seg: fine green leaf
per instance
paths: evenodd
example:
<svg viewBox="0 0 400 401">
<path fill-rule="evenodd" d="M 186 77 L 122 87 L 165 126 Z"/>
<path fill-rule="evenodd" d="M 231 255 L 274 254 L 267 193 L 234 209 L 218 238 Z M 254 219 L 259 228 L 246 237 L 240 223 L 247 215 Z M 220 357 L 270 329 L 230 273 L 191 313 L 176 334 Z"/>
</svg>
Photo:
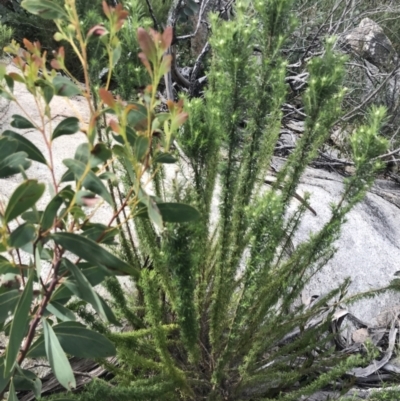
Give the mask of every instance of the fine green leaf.
<svg viewBox="0 0 400 401">
<path fill-rule="evenodd" d="M 189 205 L 177 203 L 158 203 L 157 205 L 164 221 L 168 222 L 172 222 L 179 223 L 192 221 L 196 220 L 200 218 L 200 214 L 196 209 Z"/>
<path fill-rule="evenodd" d="M 63 8 L 55 2 L 51 0 L 24 0 L 21 4 L 22 7 L 32 14 L 38 15 L 42 18 L 51 20 L 58 19 L 62 19 L 67 18 L 67 14 Z"/>
<path fill-rule="evenodd" d="M 68 390 L 76 387 L 76 383 L 74 375 L 71 366 L 67 357 L 61 346 L 57 337 L 52 328 L 49 324 L 46 319 L 42 319 L 44 340 L 47 358 L 49 362 L 53 372 L 60 384 Z"/>
<path fill-rule="evenodd" d="M 104 266 L 110 269 L 125 273 L 134 276 L 135 278 L 139 278 L 139 271 L 115 256 L 94 241 L 77 234 L 64 232 L 51 234 L 51 237 L 56 243 L 77 256 L 97 266 Z"/>
<path fill-rule="evenodd" d="M 39 184 L 37 180 L 33 180 L 29 179 L 20 184 L 13 193 L 10 198 L 4 215 L 5 222 L 7 223 L 17 217 L 30 208 L 35 205 L 40 198 L 44 192 L 45 188 L 45 184 Z"/>
<path fill-rule="evenodd" d="M 10 124 L 12 127 L 22 129 L 26 129 L 35 128 L 35 126 L 28 120 L 24 117 L 20 115 L 14 114 L 16 115 L 12 115 L 12 120 Z"/>
<path fill-rule="evenodd" d="M 113 205 L 113 201 L 111 196 L 109 192 L 103 182 L 91 170 L 87 171 L 85 164 L 79 161 L 72 159 L 64 159 L 63 162 L 75 176 L 75 178 L 79 181 L 84 174 L 85 176 L 82 183 L 85 188 L 102 197 L 105 201 L 111 205 Z"/>
<path fill-rule="evenodd" d="M 9 312 L 14 310 L 17 303 L 19 299 L 20 295 L 18 290 L 12 290 L 7 292 L 0 295 L 0 323 L 3 323 L 9 316 Z"/>
<path fill-rule="evenodd" d="M 67 259 L 63 259 L 62 263 L 72 274 L 77 284 L 78 294 L 76 294 L 79 298 L 91 304 L 96 311 L 105 320 L 107 320 L 107 317 L 105 313 L 101 302 L 97 294 L 94 290 L 90 283 L 78 267 Z"/>
<path fill-rule="evenodd" d="M 17 141 L 18 145 L 16 150 L 18 151 L 25 152 L 28 156 L 29 159 L 33 160 L 46 165 L 47 163 L 45 158 L 39 149 L 30 141 L 23 136 L 13 131 L 7 130 L 2 133 L 2 136 L 8 137 L 13 139 Z"/>
<path fill-rule="evenodd" d="M 58 339 L 61 346 L 65 353 L 81 358 L 105 358 L 115 355 L 115 347 L 106 337 L 101 334 L 87 328 L 78 322 L 63 322 L 53 326 L 54 332 Z M 42 334 L 34 343 L 29 350 L 28 357 L 32 358 L 36 358 L 45 356 L 44 336 Z"/>
<path fill-rule="evenodd" d="M 70 97 L 75 96 L 81 94 L 81 90 L 69 79 L 67 77 L 57 76 L 53 79 L 53 84 L 55 88 L 56 94 L 56 95 L 66 97 Z"/>
<path fill-rule="evenodd" d="M 105 300 L 99 294 L 98 296 L 102 304 L 103 309 L 107 318 L 107 321 L 112 324 L 116 326 L 121 326 L 121 324 L 117 319 L 113 311 Z"/>
<path fill-rule="evenodd" d="M 5 370 L 5 374 L 9 374 L 13 368 L 22 343 L 29 320 L 29 314 L 32 300 L 33 290 L 33 274 L 30 274 L 28 281 L 27 281 L 23 292 L 19 299 L 14 313 L 14 317 L 11 323 L 10 334 L 9 338 L 10 338 L 6 351 Z"/>
<path fill-rule="evenodd" d="M 74 134 L 79 131 L 79 120 L 75 117 L 69 117 L 59 123 L 53 132 L 51 139 L 53 140 L 58 137 L 65 135 L 70 135 Z"/>
<path fill-rule="evenodd" d="M 143 159 L 147 152 L 149 147 L 150 141 L 149 143 L 149 138 L 148 138 L 144 136 L 138 136 L 135 145 L 135 155 L 137 160 L 140 161 Z"/>
<path fill-rule="evenodd" d="M 9 238 L 9 243 L 10 247 L 16 248 L 20 248 L 22 247 L 28 243 L 33 241 L 36 237 L 36 231 L 35 226 L 31 225 L 33 224 L 26 223 L 17 227 L 11 234 Z"/>
</svg>

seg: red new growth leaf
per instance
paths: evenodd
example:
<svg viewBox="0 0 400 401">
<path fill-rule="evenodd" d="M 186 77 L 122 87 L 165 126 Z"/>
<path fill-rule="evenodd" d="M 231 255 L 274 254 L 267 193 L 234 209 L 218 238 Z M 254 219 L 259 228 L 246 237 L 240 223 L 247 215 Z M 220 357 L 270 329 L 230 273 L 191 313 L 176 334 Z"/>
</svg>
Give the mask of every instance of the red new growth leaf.
<svg viewBox="0 0 400 401">
<path fill-rule="evenodd" d="M 138 54 L 138 56 L 146 68 L 152 78 L 153 74 L 152 71 L 151 66 L 145 54 L 141 52 L 141 53 Z"/>
<path fill-rule="evenodd" d="M 23 41 L 24 46 L 25 46 L 28 51 L 33 52 L 34 50 L 34 48 L 33 43 L 28 40 L 29 39 L 24 38 Z"/>
<path fill-rule="evenodd" d="M 173 28 L 170 26 L 168 26 L 164 31 L 162 35 L 162 41 L 163 49 L 164 51 L 168 49 L 171 45 L 173 37 Z"/>
<path fill-rule="evenodd" d="M 116 104 L 113 96 L 110 92 L 103 88 L 100 88 L 99 91 L 100 99 L 101 97 L 102 101 L 110 107 L 112 108 L 115 107 L 115 103 Z"/>
<path fill-rule="evenodd" d="M 147 31 L 142 28 L 138 28 L 138 39 L 139 45 L 148 60 L 153 61 L 155 57 L 157 54 L 157 52 L 155 44 L 150 36 L 147 32 Z"/>
<path fill-rule="evenodd" d="M 108 32 L 103 25 L 99 24 L 97 25 L 96 25 L 89 30 L 86 36 L 88 38 L 92 36 L 103 36 L 107 34 L 108 34 Z"/>
<path fill-rule="evenodd" d="M 110 8 L 106 2 L 106 1 L 103 0 L 102 5 L 104 14 L 109 18 L 111 14 L 111 12 Z"/>
<path fill-rule="evenodd" d="M 62 66 L 61 65 L 57 60 L 53 59 L 50 63 L 52 68 L 57 70 L 62 69 Z"/>
<path fill-rule="evenodd" d="M 115 9 L 115 13 L 117 17 L 117 21 L 116 26 L 117 31 L 119 31 L 120 30 L 129 14 L 128 11 L 124 10 L 122 6 L 122 4 L 118 4 Z"/>
<path fill-rule="evenodd" d="M 119 133 L 120 133 L 120 126 L 116 120 L 110 120 L 109 125 L 114 132 Z"/>
</svg>

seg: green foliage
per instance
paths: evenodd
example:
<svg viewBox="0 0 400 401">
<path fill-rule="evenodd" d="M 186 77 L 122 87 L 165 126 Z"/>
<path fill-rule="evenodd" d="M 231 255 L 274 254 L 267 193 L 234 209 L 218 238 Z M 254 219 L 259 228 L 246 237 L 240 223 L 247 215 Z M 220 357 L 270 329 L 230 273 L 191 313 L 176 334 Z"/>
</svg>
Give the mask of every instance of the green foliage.
<svg viewBox="0 0 400 401">
<path fill-rule="evenodd" d="M 308 197 L 299 205 L 293 207 L 292 200 L 302 175 L 342 115 L 344 68 L 346 59 L 334 53 L 334 38 L 327 38 L 322 55 L 307 62 L 308 85 L 302 96 L 306 117 L 304 134 L 268 189 L 262 186 L 269 169 L 281 126 L 282 110 L 288 91 L 285 81 L 287 62 L 283 56 L 285 44 L 295 28 L 292 0 L 241 1 L 236 4 L 234 18 L 228 22 L 211 15 L 211 60 L 204 100 L 168 101 L 162 113 L 157 95 L 159 83 L 170 67 L 172 57 L 164 54 L 173 41 L 174 31 L 170 26 L 162 34 L 139 28 L 137 37 L 131 33 L 142 22 L 150 23 L 140 3 L 131 0 L 128 7 L 138 12 L 130 18 L 121 5 L 113 9 L 103 2 L 103 26 L 98 19 L 98 2 L 86 13 L 81 2 L 66 0 L 63 8 L 56 2 L 23 0 L 23 8 L 54 19 L 56 40 L 69 45 L 81 62 L 83 87 L 54 71 L 61 70 L 70 77 L 65 49 L 59 48 L 51 62 L 52 71 L 46 69 L 40 45 L 25 39 L 22 53 L 29 68 L 24 68 L 19 45 L 14 42 L 7 48 L 22 71 L 11 75 L 0 69 L 0 95 L 14 101 L 13 81 L 23 82 L 36 99 L 46 105 L 39 122 L 27 116 L 13 115 L 12 125 L 16 130 L 36 129 L 42 132 L 49 155 L 57 138 L 84 130 L 88 142 L 77 147 L 74 158 L 62 161 L 68 170 L 57 182 L 53 163 L 20 133 L 8 131 L 0 138 L 4 160 L 0 164 L 1 177 L 21 173 L 21 183 L 1 209 L 0 246 L 3 274 L 12 274 L 1 288 L 0 305 L 4 305 L 5 335 L 9 335 L 5 357 L 0 358 L 0 391 L 14 398 L 22 363 L 26 357 L 46 356 L 58 380 L 68 390 L 74 387 L 74 378 L 66 354 L 103 358 L 117 353 L 119 364 L 102 363 L 115 376 L 111 385 L 97 380 L 81 394 L 67 396 L 72 399 L 147 400 L 296 400 L 302 395 L 310 395 L 361 363 L 360 359 L 336 354 L 329 328 L 336 306 L 343 298 L 349 283 L 345 282 L 308 307 L 296 303 L 306 283 L 335 253 L 334 246 L 347 213 L 360 201 L 382 165 L 375 159 L 388 145 L 378 134 L 386 112 L 381 108 L 371 109 L 367 123 L 356 131 L 351 139 L 356 172 L 345 181 L 342 198 L 331 206 L 331 217 L 320 230 L 295 247 L 290 245 L 302 219 L 306 218 Z M 53 96 L 71 97 L 80 94 L 86 98 L 92 116 L 84 128 L 75 117 L 67 117 L 49 133 L 45 122 L 50 116 Z M 51 198 L 44 207 L 37 202 L 45 192 L 44 185 L 26 177 L 32 159 L 46 165 L 53 179 Z M 151 83 L 139 98 L 126 104 L 109 91 L 112 74 L 125 83 L 121 90 L 128 100 L 136 97 L 135 88 L 148 73 Z M 113 209 L 107 224 L 95 224 L 85 210 L 105 202 Z M 134 283 L 133 294 L 125 294 L 115 275 L 130 275 Z M 104 282 L 114 301 L 111 309 L 93 286 Z M 130 323 L 131 329 L 114 333 L 108 326 L 119 323 L 117 317 Z M 108 69 L 104 87 L 98 89 L 98 73 L 104 61 Z M 179 159 L 181 170 L 171 179 L 168 165 Z M 126 188 L 112 187 L 118 170 Z M 42 264 L 50 265 L 50 276 L 42 281 Z M 21 264 L 21 251 L 30 253 L 29 264 Z M 119 255 L 113 247 L 117 234 L 121 245 Z M 32 378 L 29 388 L 37 392 L 38 379 Z M 74 347 L 76 335 L 82 336 L 81 345 Z M 78 315 L 91 329 L 76 322 Z M 139 45 L 141 54 L 129 55 Z M 105 113 L 113 114 L 106 125 Z"/>
<path fill-rule="evenodd" d="M 116 311 L 132 324 L 132 331 L 107 334 L 117 347 L 120 366 L 106 366 L 115 374 L 113 394 L 133 394 L 138 389 L 144 389 L 135 399 L 154 399 L 261 400 L 268 399 L 297 400 L 302 395 L 309 395 L 347 372 L 362 360 L 336 354 L 327 328 L 336 307 L 329 307 L 330 301 L 343 299 L 348 281 L 308 308 L 295 305 L 306 283 L 335 253 L 334 245 L 347 214 L 362 198 L 382 165 L 373 159 L 387 148 L 387 142 L 378 135 L 384 116 L 383 109 L 371 109 L 367 123 L 356 132 L 352 139 L 356 171 L 345 182 L 342 198 L 331 206 L 331 218 L 320 231 L 290 250 L 289 244 L 307 211 L 306 204 L 290 207 L 302 174 L 327 139 L 333 126 L 343 114 L 342 105 L 345 94 L 343 87 L 345 58 L 333 52 L 335 38 L 326 39 L 324 54 L 308 62 L 309 81 L 302 99 L 307 116 L 304 132 L 296 148 L 277 174 L 276 181 L 269 190 L 262 185 L 269 169 L 282 118 L 281 107 L 288 95 L 285 82 L 286 64 L 281 51 L 295 25 L 290 13 L 293 3 L 287 0 L 272 0 L 265 3 L 238 2 L 233 21 L 222 21 L 215 15 L 211 17 L 212 33 L 210 40 L 212 55 L 205 100 L 193 99 L 185 106 L 190 117 L 177 138 L 184 154 L 182 175 L 176 175 L 172 188 L 167 185 L 167 172 L 160 170 L 154 175 L 157 195 L 174 202 L 186 202 L 197 206 L 201 216 L 195 223 L 167 224 L 161 233 L 153 220 L 135 220 L 136 238 L 123 243 L 123 254 L 141 264 L 140 279 L 132 296 L 122 300 L 123 291 L 115 280 L 108 288 L 115 301 Z M 79 398 L 90 399 L 90 391 L 101 391 L 104 385 L 98 382 Z M 153 383 L 156 377 L 158 385 L 166 385 L 164 393 L 153 395 Z M 154 52 L 149 41 L 146 45 L 148 60 Z M 125 164 L 127 186 L 130 182 L 129 165 Z M 321 314 L 325 316 L 318 325 L 310 324 Z M 291 341 L 287 340 L 288 333 L 297 332 Z M 180 157 L 177 151 L 171 157 Z"/>
<path fill-rule="evenodd" d="M 161 165 L 159 154 L 169 154 L 172 139 L 187 117 L 180 103 L 169 103 L 170 111 L 161 113 L 156 110 L 159 104 L 156 98 L 157 87 L 163 75 L 169 71 L 170 58 L 163 55 L 172 42 L 172 31 L 169 27 L 162 34 L 139 31 L 139 43 L 143 50 L 142 59 L 153 84 L 145 90 L 143 98 L 132 104 L 125 103 L 119 98 L 115 99 L 109 90 L 110 78 L 101 89 L 92 89 L 88 63 L 88 44 L 100 38 L 103 50 L 109 61 L 110 75 L 121 54 L 121 44 L 117 35 L 129 14 L 120 6 L 113 8 L 103 1 L 103 10 L 107 20 L 107 29 L 100 24 L 82 32 L 74 0 L 66 0 L 64 5 L 51 1 L 23 0 L 20 7 L 46 19 L 54 20 L 57 40 L 67 41 L 81 63 L 85 85 L 79 87 L 66 66 L 65 51 L 62 46 L 51 61 L 52 69 L 48 71 L 46 55 L 39 42 L 24 41 L 25 51 L 14 40 L 5 50 L 13 56 L 19 73 L 8 73 L 4 66 L 0 66 L 0 96 L 20 104 L 14 94 L 14 81 L 22 83 L 35 99 L 40 117 L 36 121 L 28 113 L 12 115 L 11 125 L 16 131 L 6 130 L 0 137 L 0 178 L 17 175 L 18 184 L 7 201 L 2 200 L 0 206 L 0 279 L 1 330 L 5 337 L 6 350 L 0 359 L 0 399 L 8 390 L 8 399 L 16 399 L 18 390 L 31 390 L 40 398 L 41 381 L 33 372 L 20 368 L 26 358 L 46 357 L 55 376 L 62 386 L 69 390 L 77 385 L 67 354 L 84 358 L 106 358 L 116 354 L 115 346 L 99 331 L 107 324 L 120 325 L 111 309 L 94 287 L 110 276 L 129 275 L 139 283 L 142 279 L 137 267 L 121 259 L 107 245 L 114 245 L 120 218 L 128 209 L 130 221 L 139 217 L 157 225 L 160 230 L 170 221 L 188 222 L 199 218 L 196 208 L 178 202 L 167 202 L 150 194 L 151 174 L 156 174 Z M 86 127 L 76 116 L 67 117 L 51 129 L 52 101 L 58 96 L 69 98 L 77 95 L 83 96 L 90 112 Z M 85 131 L 87 141 L 77 147 L 74 158 L 62 160 L 67 169 L 61 179 L 56 178 L 53 145 L 60 137 L 80 132 Z M 118 160 L 130 169 L 131 187 L 116 202 L 109 166 L 115 166 Z M 80 311 L 71 300 L 74 296 L 81 305 L 91 305 L 103 325 L 90 324 L 98 333 L 75 321 Z M 27 176 L 32 161 L 41 163 L 48 170 L 52 181 L 47 192 L 45 184 Z M 28 129 L 40 131 L 48 157 L 24 135 Z M 110 206 L 108 221 L 104 224 L 91 222 L 96 211 L 104 202 Z M 101 129 L 100 118 L 107 112 L 114 115 L 106 130 Z M 98 139 L 112 133 L 118 145 L 113 146 Z M 96 91 L 96 104 L 92 103 L 92 91 Z M 58 75 L 55 70 L 61 70 L 70 77 Z M 153 126 L 158 128 L 156 137 Z"/>
<path fill-rule="evenodd" d="M 4 56 L 3 55 L 3 48 L 10 43 L 14 33 L 12 28 L 0 22 L 0 57 Z"/>
</svg>

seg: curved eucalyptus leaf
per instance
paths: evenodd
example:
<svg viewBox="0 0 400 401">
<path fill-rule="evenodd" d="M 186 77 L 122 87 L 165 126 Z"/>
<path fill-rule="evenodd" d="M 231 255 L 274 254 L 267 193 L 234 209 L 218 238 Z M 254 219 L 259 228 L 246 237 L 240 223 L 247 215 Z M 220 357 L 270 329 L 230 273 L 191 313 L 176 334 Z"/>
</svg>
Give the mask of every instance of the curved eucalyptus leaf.
<svg viewBox="0 0 400 401">
<path fill-rule="evenodd" d="M 23 136 L 13 131 L 7 130 L 2 133 L 2 136 L 8 137 L 13 139 L 17 141 L 18 145 L 16 150 L 24 152 L 27 154 L 29 159 L 36 161 L 43 164 L 47 165 L 47 161 L 39 149 L 30 141 Z"/>
<path fill-rule="evenodd" d="M 14 248 L 20 248 L 27 244 L 28 243 L 33 241 L 36 237 L 36 229 L 34 225 L 27 223 L 26 223 L 17 227 L 11 234 L 9 238 L 9 245 Z"/>
<path fill-rule="evenodd" d="M 101 302 L 97 294 L 88 280 L 77 266 L 71 262 L 67 259 L 62 259 L 62 265 L 66 267 L 72 274 L 74 278 L 77 285 L 77 291 L 76 295 L 81 299 L 91 304 L 96 311 L 103 319 L 107 321 L 107 317 L 105 313 Z"/>
<path fill-rule="evenodd" d="M 41 18 L 53 20 L 56 19 L 62 19 L 67 18 L 67 14 L 63 8 L 55 2 L 50 0 L 22 0 L 21 6 L 29 12 L 36 15 L 40 16 Z"/>
<path fill-rule="evenodd" d="M 13 311 L 20 297 L 20 294 L 18 290 L 11 290 L 0 295 L 0 323 L 3 323 L 9 316 L 9 312 Z"/>
<path fill-rule="evenodd" d="M 115 355 L 116 351 L 113 343 L 101 334 L 87 328 L 78 322 L 63 322 L 53 326 L 54 333 L 57 337 L 62 348 L 65 353 L 81 358 L 105 358 Z M 28 356 L 31 358 L 36 358 L 46 356 L 44 335 L 42 334 L 34 343 L 31 347 Z"/>
<path fill-rule="evenodd" d="M 111 205 L 113 205 L 113 201 L 111 196 L 109 192 L 103 182 L 91 170 L 87 171 L 85 164 L 79 161 L 72 159 L 66 159 L 62 161 L 74 174 L 76 179 L 80 180 L 85 174 L 82 185 L 87 189 L 93 192 L 102 197 L 105 201 Z"/>
<path fill-rule="evenodd" d="M 70 364 L 66 355 L 61 346 L 57 337 L 52 328 L 49 324 L 46 319 L 42 319 L 44 341 L 46 353 L 47 358 L 49 362 L 53 372 L 60 384 L 68 390 L 76 387 L 76 383 L 74 375 Z"/>
<path fill-rule="evenodd" d="M 56 76 L 53 80 L 53 84 L 56 92 L 55 93 L 56 95 L 64 97 L 70 97 L 82 94 L 81 90 L 69 79 L 66 77 L 60 76 Z"/>
<path fill-rule="evenodd" d="M 12 370 L 19 352 L 22 341 L 25 336 L 25 332 L 29 321 L 28 319 L 32 300 L 33 290 L 33 274 L 31 273 L 27 282 L 26 283 L 24 290 L 19 299 L 14 312 L 14 317 L 11 323 L 10 332 L 10 339 L 6 350 L 5 369 L 5 375 L 9 374 Z"/>
<path fill-rule="evenodd" d="M 34 129 L 35 127 L 32 123 L 31 121 L 20 115 L 14 114 L 16 115 L 12 115 L 12 120 L 10 124 L 12 127 L 22 129 Z"/>
<path fill-rule="evenodd" d="M 118 258 L 112 254 L 95 242 L 78 234 L 63 232 L 51 234 L 51 237 L 57 244 L 83 259 L 97 266 L 104 266 L 116 272 L 122 272 L 134 276 L 135 278 L 139 278 L 140 274 L 138 270 L 132 267 L 127 263 Z"/>
<path fill-rule="evenodd" d="M 39 184 L 37 180 L 27 180 L 18 186 L 11 196 L 8 203 L 4 216 L 5 223 L 7 223 L 14 219 L 33 206 L 34 206 L 43 194 L 45 189 L 45 184 Z"/>
<path fill-rule="evenodd" d="M 41 380 L 30 370 L 22 369 L 17 365 L 17 371 L 13 378 L 16 391 L 30 391 L 30 390 L 34 392 L 36 398 L 40 398 L 42 386 Z"/>
<path fill-rule="evenodd" d="M 60 122 L 54 130 L 51 137 L 52 141 L 58 137 L 65 135 L 70 135 L 74 134 L 78 132 L 80 128 L 79 126 L 79 122 L 78 118 L 74 117 L 69 117 Z"/>
<path fill-rule="evenodd" d="M 76 317 L 74 313 L 69 309 L 60 303 L 59 303 L 55 301 L 49 304 L 48 303 L 46 310 L 50 313 L 57 317 L 59 319 L 63 321 L 75 321 Z"/>
</svg>

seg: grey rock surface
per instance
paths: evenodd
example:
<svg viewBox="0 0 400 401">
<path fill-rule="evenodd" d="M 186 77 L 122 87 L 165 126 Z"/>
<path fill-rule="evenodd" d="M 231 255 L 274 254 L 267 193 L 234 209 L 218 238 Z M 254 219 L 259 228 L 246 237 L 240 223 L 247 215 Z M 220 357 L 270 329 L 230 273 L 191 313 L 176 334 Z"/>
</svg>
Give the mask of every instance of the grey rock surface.
<svg viewBox="0 0 400 401">
<path fill-rule="evenodd" d="M 347 34 L 345 40 L 350 47 L 360 56 L 379 68 L 384 71 L 391 71 L 397 60 L 396 52 L 389 38 L 385 34 L 381 26 L 369 18 L 364 18 L 360 23 L 358 27 L 354 28 L 351 32 Z"/>
<path fill-rule="evenodd" d="M 321 271 L 312 278 L 305 291 L 304 297 L 324 294 L 334 288 L 346 278 L 350 277 L 352 281 L 349 290 L 349 295 L 367 291 L 386 286 L 394 278 L 394 274 L 400 267 L 400 211 L 399 207 L 400 193 L 400 186 L 387 180 L 378 180 L 362 202 L 355 207 L 348 215 L 347 221 L 343 226 L 340 239 L 335 244 L 337 251 L 335 255 Z M 338 175 L 321 170 L 308 168 L 303 177 L 299 189 L 300 194 L 306 192 L 310 193 L 310 205 L 317 213 L 316 217 L 309 211 L 307 217 L 303 220 L 295 243 L 306 241 L 310 234 L 317 232 L 330 217 L 331 213 L 330 204 L 339 201 L 343 190 L 343 178 Z M 366 299 L 350 306 L 349 310 L 359 318 L 372 324 L 382 324 L 400 304 L 400 294 L 388 293 L 371 299 Z"/>
</svg>

